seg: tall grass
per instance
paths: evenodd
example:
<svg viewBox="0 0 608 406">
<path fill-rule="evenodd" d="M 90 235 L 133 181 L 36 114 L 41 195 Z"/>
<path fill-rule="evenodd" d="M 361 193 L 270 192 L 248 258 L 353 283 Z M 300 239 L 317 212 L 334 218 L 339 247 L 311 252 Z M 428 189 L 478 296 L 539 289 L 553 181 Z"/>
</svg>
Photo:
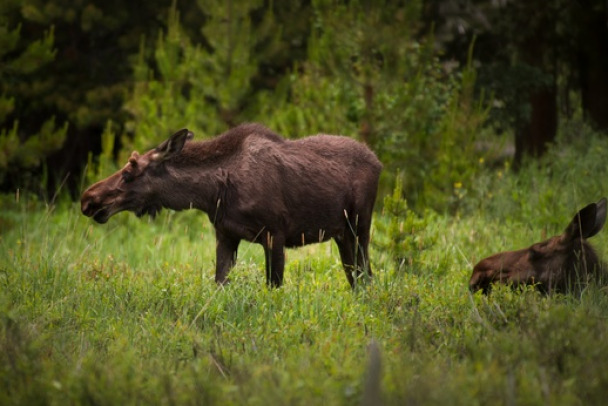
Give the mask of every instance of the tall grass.
<svg viewBox="0 0 608 406">
<path fill-rule="evenodd" d="M 531 164 L 520 172 L 487 170 L 463 200 L 459 214 L 415 213 L 384 211 L 375 216 L 371 257 L 376 277 L 368 287 L 351 291 L 341 268 L 336 247 L 328 243 L 288 251 L 285 286 L 277 290 L 265 287 L 262 248 L 243 243 L 229 286 L 219 287 L 213 282 L 215 245 L 212 228 L 201 212 L 163 213 L 153 222 L 123 212 L 104 225 L 97 225 L 80 214 L 78 204 L 65 201 L 52 208 L 27 196 L 4 196 L 0 218 L 0 404 L 260 404 L 350 404 L 362 402 L 400 404 L 600 404 L 608 394 L 608 299 L 602 287 L 590 287 L 579 296 L 543 296 L 530 289 L 519 292 L 498 288 L 488 298 L 468 293 L 467 282 L 474 263 L 490 253 L 525 246 L 562 230 L 578 208 L 605 195 L 607 140 L 594 136 L 589 144 L 566 149 L 558 145 L 542 165 Z M 417 248 L 415 255 L 403 256 L 398 244 L 387 250 L 386 238 Z M 593 239 L 598 251 L 606 258 L 605 231 Z M 380 379 L 380 394 L 367 390 L 369 380 Z M 381 362 L 367 362 L 375 352 Z"/>
</svg>

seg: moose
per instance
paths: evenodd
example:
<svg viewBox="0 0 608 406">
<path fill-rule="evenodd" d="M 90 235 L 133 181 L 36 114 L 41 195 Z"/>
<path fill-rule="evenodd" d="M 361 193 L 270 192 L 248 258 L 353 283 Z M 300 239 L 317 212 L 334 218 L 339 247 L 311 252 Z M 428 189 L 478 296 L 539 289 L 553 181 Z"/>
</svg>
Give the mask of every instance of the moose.
<svg viewBox="0 0 608 406">
<path fill-rule="evenodd" d="M 604 268 L 592 246 L 586 240 L 597 234 L 603 227 L 606 219 L 607 207 L 607 198 L 603 198 L 596 203 L 591 203 L 578 212 L 562 234 L 520 250 L 498 253 L 482 260 L 476 264 L 469 282 L 470 291 L 482 290 L 485 295 L 490 292 L 493 283 L 501 283 L 510 284 L 514 287 L 522 285 L 535 285 L 542 293 L 557 293 L 580 292 L 590 281 L 601 282 L 603 276 Z"/>
<path fill-rule="evenodd" d="M 345 136 L 320 134 L 296 140 L 287 140 L 260 124 L 246 123 L 235 127 L 216 137 L 205 141 L 191 141 L 193 133 L 185 129 L 176 132 L 158 146 L 142 155 L 134 151 L 125 166 L 111 176 L 90 186 L 81 197 L 81 212 L 99 223 L 105 223 L 113 215 L 122 211 L 132 211 L 139 217 L 148 213 L 152 218 L 163 208 L 175 210 L 198 209 L 206 213 L 214 227 L 216 240 L 216 258 L 215 281 L 219 284 L 227 283 L 229 271 L 235 263 L 240 240 L 262 244 L 265 254 L 266 281 L 269 286 L 278 287 L 283 283 L 285 256 L 284 249 L 334 239 L 350 286 L 354 287 L 360 277 L 372 274 L 368 254 L 372 216 L 382 165 L 374 153 L 365 145 Z"/>
</svg>

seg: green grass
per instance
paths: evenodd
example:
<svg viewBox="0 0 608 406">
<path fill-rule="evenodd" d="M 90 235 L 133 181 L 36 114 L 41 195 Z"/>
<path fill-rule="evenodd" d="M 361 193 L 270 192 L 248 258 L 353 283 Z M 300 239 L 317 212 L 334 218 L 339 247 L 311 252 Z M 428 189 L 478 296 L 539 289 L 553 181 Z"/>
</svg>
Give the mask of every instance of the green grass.
<svg viewBox="0 0 608 406">
<path fill-rule="evenodd" d="M 545 165 L 528 167 L 521 173 L 488 171 L 468 193 L 457 216 L 428 213 L 407 219 L 386 213 L 376 215 L 371 256 L 376 276 L 369 286 L 351 292 L 341 268 L 336 247 L 328 243 L 288 251 L 284 287 L 270 290 L 265 286 L 262 248 L 243 243 L 228 287 L 214 285 L 214 239 L 212 229 L 202 212 L 163 213 L 153 222 L 123 212 L 100 226 L 80 214 L 78 204 L 65 202 L 52 209 L 25 196 L 2 198 L 0 216 L 0 404 L 110 404 L 260 404 L 360 404 L 369 374 L 367 346 L 375 339 L 381 354 L 380 390 L 384 404 L 602 404 L 608 394 L 608 297 L 604 289 L 592 286 L 579 297 L 557 295 L 545 298 L 531 289 L 520 292 L 497 288 L 489 298 L 469 294 L 467 284 L 474 262 L 499 250 L 520 248 L 563 230 L 577 209 L 605 194 L 607 142 L 599 138 L 583 148 L 568 150 L 556 148 Z M 607 259 L 605 230 L 592 240 L 602 256 Z M 399 247 L 418 247 L 414 255 L 403 255 Z M 386 249 L 386 239 L 405 243 Z M 415 230 L 399 229 L 400 220 Z"/>
</svg>

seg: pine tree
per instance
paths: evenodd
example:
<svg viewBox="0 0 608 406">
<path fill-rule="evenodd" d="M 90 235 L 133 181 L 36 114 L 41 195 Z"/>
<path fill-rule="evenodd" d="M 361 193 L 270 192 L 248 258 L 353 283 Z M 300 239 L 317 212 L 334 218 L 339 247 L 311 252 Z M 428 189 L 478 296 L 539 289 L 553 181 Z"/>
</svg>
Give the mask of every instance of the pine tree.
<svg viewBox="0 0 608 406">
<path fill-rule="evenodd" d="M 136 81 L 135 88 L 125 107 L 132 117 L 126 129 L 134 135 L 133 139 L 125 139 L 124 144 L 135 149 L 147 148 L 165 138 L 170 132 L 186 127 L 203 136 L 212 136 L 248 118 L 244 114 L 251 102 L 252 82 L 259 71 L 260 60 L 257 55 L 270 52 L 278 40 L 277 34 L 271 12 L 264 8 L 264 1 L 236 0 L 206 0 L 198 3 L 201 10 L 205 15 L 205 23 L 201 31 L 204 41 L 194 42 L 184 30 L 180 21 L 180 15 L 175 4 L 170 8 L 167 30 L 160 33 L 152 56 L 147 55 L 144 44 L 134 68 Z M 254 23 L 251 17 L 260 13 L 263 17 Z"/>
<path fill-rule="evenodd" d="M 54 41 L 54 32 L 52 27 L 43 33 L 42 38 L 29 42 L 24 42 L 21 38 L 21 25 L 12 26 L 9 16 L 18 6 L 17 2 L 7 2 L 0 10 L 0 176 L 0 184 L 8 177 L 13 177 L 16 183 L 22 181 L 21 171 L 39 167 L 46 156 L 61 147 L 65 139 L 67 131 L 67 123 L 58 126 L 53 116 L 43 121 L 41 126 L 35 132 L 23 131 L 20 125 L 18 113 L 32 107 L 31 95 L 35 95 L 39 87 L 46 85 L 38 76 L 42 69 L 55 59 Z"/>
<path fill-rule="evenodd" d="M 13 161 L 22 161 L 27 156 L 28 168 L 20 168 L 16 163 L 9 167 L 17 175 L 32 178 L 27 183 L 53 194 L 63 183 L 76 196 L 81 185 L 79 180 L 90 150 L 98 151 L 100 147 L 100 135 L 107 120 L 111 120 L 117 131 L 121 131 L 126 115 L 122 107 L 124 99 L 132 85 L 129 57 L 136 55 L 142 34 L 157 33 L 162 21 L 157 17 L 167 6 L 167 0 L 149 0 L 145 2 L 127 2 L 115 0 L 86 0 L 78 1 L 52 0 L 2 0 L 0 4 L 0 80 L 0 96 L 4 102 L 0 102 L 0 133 L 4 132 L 1 153 L 5 158 L 15 150 L 17 143 L 28 145 Z M 25 185 L 17 176 L 8 176 L 3 172 L 4 179 L 0 179 L 0 190 L 9 190 Z M 46 131 L 44 143 L 38 142 L 35 136 L 41 131 Z M 40 162 L 43 170 L 37 169 L 29 161 Z M 48 142 L 61 146 L 57 152 Z M 67 137 L 65 127 L 68 121 Z"/>
</svg>

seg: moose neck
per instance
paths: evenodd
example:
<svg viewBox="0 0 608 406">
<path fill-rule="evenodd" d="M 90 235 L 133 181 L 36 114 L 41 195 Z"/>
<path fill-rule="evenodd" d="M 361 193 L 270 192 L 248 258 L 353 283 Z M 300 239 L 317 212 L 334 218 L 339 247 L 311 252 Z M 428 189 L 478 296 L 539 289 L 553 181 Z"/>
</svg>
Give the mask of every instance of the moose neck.
<svg viewBox="0 0 608 406">
<path fill-rule="evenodd" d="M 576 248 L 572 252 L 568 260 L 570 266 L 569 266 L 570 271 L 579 274 L 585 274 L 598 272 L 601 265 L 598 255 L 594 249 L 587 241 L 583 240 L 578 243 Z"/>
<path fill-rule="evenodd" d="M 163 207 L 175 210 L 199 209 L 214 217 L 219 206 L 218 200 L 222 200 L 223 194 L 227 180 L 227 172 L 216 165 L 206 165 L 199 160 L 182 159 L 184 160 L 173 160 L 165 162 L 165 172 L 162 176 L 160 188 L 160 195 Z"/>
</svg>

